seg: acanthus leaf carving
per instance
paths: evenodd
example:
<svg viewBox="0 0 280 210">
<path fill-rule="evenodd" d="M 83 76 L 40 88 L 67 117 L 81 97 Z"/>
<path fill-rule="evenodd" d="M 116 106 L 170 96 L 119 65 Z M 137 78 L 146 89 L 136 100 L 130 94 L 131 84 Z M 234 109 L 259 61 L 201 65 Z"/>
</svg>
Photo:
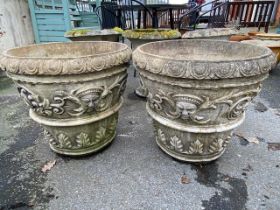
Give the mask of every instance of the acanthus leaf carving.
<svg viewBox="0 0 280 210">
<path fill-rule="evenodd" d="M 189 147 L 188 151 L 184 152 L 187 154 L 203 154 L 203 145 L 200 141 L 200 140 L 197 139 L 197 140 L 191 143 Z"/>
<path fill-rule="evenodd" d="M 177 136 L 173 136 L 172 138 L 171 136 L 170 145 L 171 149 L 172 149 L 179 152 L 183 152 L 183 146 L 182 142 Z"/>
<path fill-rule="evenodd" d="M 158 138 L 165 146 L 167 143 L 165 135 L 161 129 L 158 129 L 157 132 L 156 138 Z"/>
<path fill-rule="evenodd" d="M 116 117 L 114 117 L 109 125 L 108 124 L 107 131 L 108 135 L 110 135 L 114 134 L 116 129 L 118 118 Z"/>
<path fill-rule="evenodd" d="M 231 138 L 232 133 L 226 136 L 221 138 L 209 139 L 210 143 L 205 143 L 205 145 L 201 139 L 197 139 L 194 141 L 190 142 L 188 146 L 184 145 L 181 139 L 179 139 L 176 135 L 174 136 L 168 137 L 168 134 L 165 134 L 160 128 L 156 130 L 156 139 L 166 147 L 171 150 L 173 150 L 180 153 L 190 155 L 195 154 L 202 155 L 205 153 L 219 153 L 223 150 L 225 149 Z"/>
<path fill-rule="evenodd" d="M 49 133 L 49 132 L 45 130 L 45 135 L 48 139 L 50 144 L 55 147 L 61 149 L 80 149 L 90 147 L 98 144 L 106 139 L 108 139 L 114 134 L 115 130 L 115 125 L 113 130 L 113 128 L 107 129 L 104 127 L 100 127 L 97 131 L 95 135 L 96 136 L 91 137 L 88 133 L 83 132 L 79 133 L 73 137 L 71 137 L 64 133 L 57 133 L 56 138 Z"/>
<path fill-rule="evenodd" d="M 92 143 L 90 139 L 88 134 L 82 132 L 78 135 L 77 135 L 76 139 L 77 147 L 87 147 L 92 145 Z"/>
<path fill-rule="evenodd" d="M 57 135 L 58 145 L 56 145 L 60 148 L 70 149 L 74 147 L 73 146 L 69 138 L 66 134 L 62 133 L 61 133 Z"/>
<path fill-rule="evenodd" d="M 97 143 L 101 142 L 105 137 L 106 132 L 106 128 L 104 127 L 100 127 L 98 131 L 96 133 L 96 137 L 94 142 Z"/>
<path fill-rule="evenodd" d="M 210 145 L 208 149 L 208 150 L 210 153 L 214 153 L 222 151 L 222 150 L 224 146 L 224 140 L 220 138 L 216 139 L 210 144 Z"/>
</svg>

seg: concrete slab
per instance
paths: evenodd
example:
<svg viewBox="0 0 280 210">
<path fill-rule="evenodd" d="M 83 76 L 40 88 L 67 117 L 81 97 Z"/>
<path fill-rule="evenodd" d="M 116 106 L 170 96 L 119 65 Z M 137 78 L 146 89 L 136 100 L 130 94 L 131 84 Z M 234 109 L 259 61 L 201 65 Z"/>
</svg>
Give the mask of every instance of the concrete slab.
<svg viewBox="0 0 280 210">
<path fill-rule="evenodd" d="M 195 165 L 176 161 L 168 156 L 159 149 L 154 140 L 151 120 L 145 112 L 145 101 L 135 96 L 133 92 L 137 85 L 137 80 L 133 76 L 133 70 L 130 66 L 127 88 L 124 95 L 125 103 L 121 110 L 118 128 L 118 135 L 111 145 L 98 154 L 80 158 L 72 158 L 60 156 L 52 152 L 42 134 L 42 128 L 31 120 L 27 114 L 27 107 L 19 97 L 11 81 L 4 77 L 0 78 L 0 131 L 0 209 L 51 209 L 55 210 L 66 209 L 177 209 L 237 210 L 248 209 L 269 209 L 276 210 L 280 209 L 280 150 L 268 150 L 269 143 L 280 143 L 280 67 L 274 70 L 264 84 L 262 92 L 249 107 L 245 122 L 237 129 L 230 145 L 222 157 L 216 161 L 206 165 Z M 42 167 L 47 161 L 56 160 L 56 165 L 47 173 L 40 172 Z M 250 143 L 246 140 L 252 137 L 256 138 L 260 143 Z M 188 179 L 190 183 L 184 184 Z"/>
</svg>

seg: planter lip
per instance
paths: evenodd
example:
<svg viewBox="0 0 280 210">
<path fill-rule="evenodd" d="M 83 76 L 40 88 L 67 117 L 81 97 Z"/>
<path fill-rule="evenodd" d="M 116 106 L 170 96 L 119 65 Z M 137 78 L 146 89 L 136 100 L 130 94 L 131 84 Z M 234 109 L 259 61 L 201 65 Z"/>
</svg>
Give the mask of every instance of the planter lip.
<svg viewBox="0 0 280 210">
<path fill-rule="evenodd" d="M 181 33 L 179 31 L 172 29 L 131 29 L 133 30 L 128 30 L 126 31 L 137 32 L 145 32 L 149 31 L 158 32 L 165 32 L 172 31 L 176 32 L 176 36 L 175 34 L 174 37 L 173 37 L 155 36 L 155 34 L 150 34 L 143 35 L 143 38 L 136 38 L 131 36 L 133 35 L 124 33 L 123 32 L 122 36 L 130 40 L 165 40 L 180 39 L 181 37 Z"/>
<path fill-rule="evenodd" d="M 279 40 L 275 40 L 261 39 L 254 39 L 250 40 L 244 40 L 240 42 L 250 44 L 266 47 L 271 48 L 275 47 L 273 48 L 280 48 L 280 38 Z"/>
<path fill-rule="evenodd" d="M 80 30 L 86 29 L 84 30 L 89 30 L 86 34 L 82 34 L 76 35 L 69 34 L 69 32 L 73 31 L 74 32 L 75 30 L 67 31 L 64 35 L 64 37 L 69 38 L 82 37 L 86 37 L 103 36 L 110 36 L 114 35 L 117 36 L 121 36 L 121 33 L 117 32 L 112 29 L 95 30 L 88 28 L 81 28 Z M 78 30 L 80 29 L 76 30 L 77 31 L 80 31 Z"/>
<path fill-rule="evenodd" d="M 145 70 L 154 74 L 158 74 L 166 76 L 175 77 L 194 79 L 222 79 L 229 78 L 248 77 L 268 73 L 276 62 L 276 58 L 272 51 L 265 47 L 257 46 L 253 46 L 250 44 L 240 43 L 218 40 L 196 39 L 182 39 L 178 40 L 171 40 L 156 42 L 152 42 L 139 46 L 132 54 L 134 65 L 141 70 Z M 259 51 L 257 55 L 253 55 L 247 58 L 237 57 L 239 58 L 221 59 L 207 59 L 205 60 L 201 58 L 179 58 L 174 55 L 167 55 L 167 56 L 149 52 L 149 50 L 156 47 L 152 45 L 162 45 L 176 46 L 181 42 L 198 44 L 202 45 L 203 42 L 212 44 L 218 47 L 224 45 L 240 47 L 243 46 L 244 48 L 249 47 Z"/>
<path fill-rule="evenodd" d="M 199 39 L 197 38 L 204 39 L 202 38 L 206 39 L 212 37 L 217 37 L 226 36 L 237 35 L 241 33 L 236 29 L 234 28 L 209 28 L 207 29 L 202 29 L 191 31 L 189 31 L 185 32 L 182 36 L 183 39 Z"/>
<path fill-rule="evenodd" d="M 4 51 L 0 57 L 0 69 L 16 74 L 27 75 L 47 75 L 51 76 L 58 75 L 72 75 L 100 71 L 129 62 L 131 55 L 131 49 L 125 44 L 116 42 L 100 41 L 77 41 L 75 42 L 56 42 L 40 44 L 36 44 L 13 48 Z M 37 48 L 37 50 L 45 50 L 45 53 L 53 47 L 62 47 L 66 48 L 61 50 L 71 50 L 71 46 L 76 51 L 78 46 L 82 50 L 86 47 L 93 49 L 103 46 L 113 48 L 107 50 L 107 52 L 88 53 L 84 55 L 69 54 L 65 53 L 65 56 L 58 56 L 58 55 L 51 57 L 45 56 L 30 56 L 14 55 L 15 52 L 20 50 L 25 51 L 33 48 Z"/>
<path fill-rule="evenodd" d="M 181 37 L 171 38 L 157 38 L 159 37 L 155 38 L 147 39 L 148 38 L 141 39 L 143 38 L 136 38 L 124 37 L 131 41 L 138 41 L 138 40 L 142 41 L 146 41 L 151 42 L 149 41 L 154 40 L 154 42 L 160 41 L 164 41 L 171 40 L 181 39 Z"/>
</svg>

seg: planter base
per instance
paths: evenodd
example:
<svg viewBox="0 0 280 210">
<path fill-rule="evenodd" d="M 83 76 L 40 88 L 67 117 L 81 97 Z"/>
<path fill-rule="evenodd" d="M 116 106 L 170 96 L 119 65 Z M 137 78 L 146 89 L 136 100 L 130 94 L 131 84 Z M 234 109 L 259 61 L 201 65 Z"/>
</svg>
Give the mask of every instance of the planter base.
<svg viewBox="0 0 280 210">
<path fill-rule="evenodd" d="M 50 143 L 49 142 L 50 149 L 59 154 L 70 156 L 82 156 L 90 154 L 97 152 L 101 150 L 110 144 L 111 144 L 114 139 L 116 135 L 116 131 L 113 136 L 111 138 L 106 141 L 102 142 L 103 143 L 97 146 L 96 145 L 89 147 L 81 149 L 78 149 L 74 151 L 70 149 L 59 149 L 55 147 Z M 49 141 L 52 139 L 48 139 Z"/>
<path fill-rule="evenodd" d="M 232 129 L 225 131 L 221 132 L 201 133 L 178 130 L 162 124 L 154 120 L 154 126 L 155 130 L 156 142 L 161 149 L 166 153 L 174 158 L 182 161 L 191 162 L 207 162 L 212 161 L 220 157 L 224 152 L 227 146 L 231 139 L 232 133 Z"/>
<path fill-rule="evenodd" d="M 217 159 L 221 156 L 222 156 L 225 151 L 225 148 L 222 149 L 219 153 L 206 156 L 200 156 L 188 155 L 184 155 L 176 153 L 169 149 L 162 146 L 160 142 L 156 138 L 156 142 L 159 147 L 167 154 L 176 159 L 179 160 L 187 162 L 195 162 L 193 163 L 200 162 L 208 162 L 213 161 Z"/>
<path fill-rule="evenodd" d="M 55 152 L 66 155 L 73 156 L 77 156 L 86 155 L 100 150 L 113 141 L 113 140 L 116 135 L 116 127 L 118 119 L 118 112 L 99 120 L 91 122 L 86 122 L 83 124 L 71 126 L 66 126 L 65 123 L 61 123 L 63 126 L 55 126 L 42 125 L 45 129 L 45 135 L 49 142 L 51 149 Z"/>
</svg>

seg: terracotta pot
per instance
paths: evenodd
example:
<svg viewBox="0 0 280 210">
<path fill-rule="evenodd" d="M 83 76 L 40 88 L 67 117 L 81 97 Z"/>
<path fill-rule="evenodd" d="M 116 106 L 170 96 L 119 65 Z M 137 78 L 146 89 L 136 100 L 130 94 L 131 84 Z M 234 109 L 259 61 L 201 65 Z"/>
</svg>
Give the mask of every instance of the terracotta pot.
<svg viewBox="0 0 280 210">
<path fill-rule="evenodd" d="M 260 91 L 261 83 L 268 75 L 269 71 L 276 61 L 274 54 L 268 48 L 239 43 L 211 40 L 191 40 L 184 39 L 149 43 L 138 47 L 133 53 L 133 61 L 143 81 L 149 92 L 146 108 L 154 123 L 156 142 L 162 150 L 171 156 L 180 160 L 194 162 L 198 162 L 215 160 L 222 155 L 231 138 L 233 130 L 243 122 L 245 117 L 245 109 L 249 103 Z"/>
<path fill-rule="evenodd" d="M 9 77 L 13 79 L 21 96 L 30 108 L 30 117 L 35 121 L 43 125 L 46 135 L 49 140 L 51 149 L 58 153 L 68 155 L 85 155 L 99 150 L 109 144 L 114 138 L 116 134 L 116 128 L 118 117 L 118 111 L 122 104 L 122 94 L 125 88 L 127 74 L 126 70 L 131 54 L 131 50 L 125 45 L 120 43 L 106 42 L 72 42 L 70 43 L 54 43 L 28 46 L 9 50 L 3 53 L 3 57 L 0 61 L 2 69 L 6 70 Z"/>
<path fill-rule="evenodd" d="M 245 40 L 250 40 L 251 39 L 250 36 L 246 35 L 234 35 L 230 37 L 229 41 L 234 41 L 239 42 Z"/>
</svg>

